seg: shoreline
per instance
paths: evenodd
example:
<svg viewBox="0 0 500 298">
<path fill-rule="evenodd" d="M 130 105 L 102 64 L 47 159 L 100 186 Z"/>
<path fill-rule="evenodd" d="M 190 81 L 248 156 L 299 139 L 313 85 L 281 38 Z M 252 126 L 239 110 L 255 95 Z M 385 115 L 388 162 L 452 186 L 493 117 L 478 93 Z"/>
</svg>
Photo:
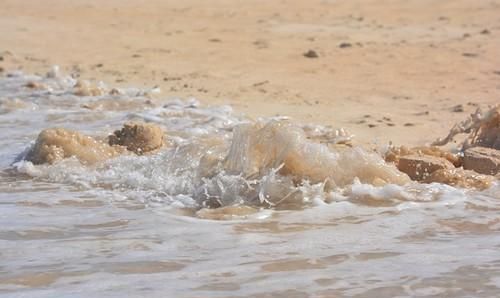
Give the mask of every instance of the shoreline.
<svg viewBox="0 0 500 298">
<path fill-rule="evenodd" d="M 33 1 L 7 1 L 0 15 L 1 35 L 0 66 L 7 71 L 21 69 L 27 73 L 45 73 L 52 64 L 60 65 L 63 72 L 89 80 L 101 80 L 113 87 L 161 87 L 161 98 L 196 98 L 204 105 L 229 104 L 239 114 L 252 118 L 289 115 L 295 122 L 343 127 L 355 135 L 355 142 L 367 145 L 383 145 L 391 141 L 397 145 L 413 146 L 426 144 L 446 135 L 451 127 L 481 106 L 485 107 L 497 103 L 500 96 L 499 75 L 500 22 L 497 18 L 500 2 L 472 3 L 465 1 L 444 1 L 431 11 L 425 2 L 408 3 L 401 1 L 383 3 L 350 1 L 337 3 L 300 1 L 293 4 L 283 2 L 255 7 L 254 3 L 188 1 L 184 3 L 156 0 L 143 4 L 135 0 L 122 2 L 72 1 L 53 0 L 50 4 Z M 311 49 L 318 57 L 309 58 L 303 55 Z"/>
</svg>

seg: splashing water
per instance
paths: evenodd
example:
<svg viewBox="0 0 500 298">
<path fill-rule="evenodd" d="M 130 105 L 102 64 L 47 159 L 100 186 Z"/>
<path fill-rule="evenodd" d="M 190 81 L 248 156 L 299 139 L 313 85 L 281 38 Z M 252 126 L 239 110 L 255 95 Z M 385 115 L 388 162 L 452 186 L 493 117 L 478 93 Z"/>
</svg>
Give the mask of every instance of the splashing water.
<svg viewBox="0 0 500 298">
<path fill-rule="evenodd" d="M 232 297 L 383 296 L 476 296 L 493 297 L 498 294 L 500 263 L 497 251 L 500 246 L 500 221 L 498 216 L 500 193 L 498 181 L 484 191 L 456 188 L 445 185 L 415 183 L 375 153 L 345 145 L 351 137 L 341 130 L 309 125 L 301 126 L 284 119 L 262 119 L 254 122 L 234 115 L 230 107 L 201 107 L 197 100 L 167 101 L 149 97 L 158 90 L 108 89 L 103 83 L 93 86 L 59 74 L 56 69 L 44 77 L 12 73 L 0 79 L 1 171 L 0 214 L 0 293 L 45 297 L 64 296 Z M 104 138 L 130 119 L 156 123 L 164 129 L 169 144 L 158 152 L 147 155 L 123 155 L 92 165 L 83 165 L 74 157 L 50 165 L 35 165 L 24 159 L 41 129 L 64 126 L 98 138 Z"/>
</svg>

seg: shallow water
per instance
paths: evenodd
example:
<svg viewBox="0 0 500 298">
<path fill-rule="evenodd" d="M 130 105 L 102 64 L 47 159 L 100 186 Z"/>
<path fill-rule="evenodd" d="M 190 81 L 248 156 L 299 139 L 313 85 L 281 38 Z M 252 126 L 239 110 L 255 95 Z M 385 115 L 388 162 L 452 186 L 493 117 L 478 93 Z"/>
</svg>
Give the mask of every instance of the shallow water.
<svg viewBox="0 0 500 298">
<path fill-rule="evenodd" d="M 106 86 L 100 86 L 103 94 L 96 96 L 76 96 L 74 79 L 53 72 L 47 78 L 14 73 L 0 79 L 0 295 L 39 297 L 348 297 L 426 296 L 447 297 L 497 297 L 500 292 L 500 187 L 498 182 L 485 191 L 460 189 L 444 185 L 411 183 L 374 153 L 337 144 L 349 138 L 329 127 L 299 126 L 282 119 L 264 119 L 254 122 L 236 116 L 229 107 L 201 107 L 196 100 L 172 101 L 148 98 L 155 90 L 125 89 L 110 95 Z M 161 125 L 166 131 L 169 145 L 155 154 L 141 156 L 127 155 L 86 167 L 73 157 L 52 165 L 34 165 L 23 158 L 41 130 L 50 127 L 66 127 L 103 139 L 128 120 L 143 120 Z M 38 88 L 25 87 L 28 82 L 36 82 Z"/>
</svg>

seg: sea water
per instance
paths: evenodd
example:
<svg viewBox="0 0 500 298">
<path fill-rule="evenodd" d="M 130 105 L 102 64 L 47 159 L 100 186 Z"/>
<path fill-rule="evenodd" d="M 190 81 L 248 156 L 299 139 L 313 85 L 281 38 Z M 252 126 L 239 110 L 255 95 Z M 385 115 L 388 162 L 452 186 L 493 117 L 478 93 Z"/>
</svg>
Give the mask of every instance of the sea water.
<svg viewBox="0 0 500 298">
<path fill-rule="evenodd" d="M 90 92 L 80 92 L 76 79 L 59 74 L 55 69 L 44 76 L 11 72 L 0 77 L 0 295 L 8 297 L 390 297 L 497 297 L 500 292 L 500 189 L 498 181 L 485 190 L 462 189 L 440 184 L 419 184 L 411 181 L 377 154 L 355 146 L 347 146 L 350 136 L 342 130 L 312 125 L 299 125 L 283 118 L 251 120 L 236 115 L 229 106 L 203 107 L 195 100 L 162 100 L 155 89 L 111 89 L 97 83 Z M 83 165 L 74 157 L 52 164 L 35 165 L 25 158 L 41 130 L 53 127 L 73 129 L 101 140 L 131 120 L 155 123 L 165 131 L 166 145 L 159 151 L 141 156 L 127 154 L 92 165 Z"/>
</svg>

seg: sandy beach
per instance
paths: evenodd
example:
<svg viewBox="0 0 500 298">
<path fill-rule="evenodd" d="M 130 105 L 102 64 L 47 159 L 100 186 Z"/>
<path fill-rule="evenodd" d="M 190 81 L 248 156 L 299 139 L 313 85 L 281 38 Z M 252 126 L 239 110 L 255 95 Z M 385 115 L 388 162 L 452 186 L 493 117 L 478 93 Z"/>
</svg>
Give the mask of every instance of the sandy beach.
<svg viewBox="0 0 500 298">
<path fill-rule="evenodd" d="M 500 102 L 500 1 L 402 1 L 234 1 L 226 0 L 204 1 L 121 1 L 74 0 L 26 1 L 2 0 L 0 14 L 0 66 L 5 70 L 21 69 L 27 73 L 44 73 L 52 65 L 58 64 L 64 72 L 89 80 L 102 80 L 111 86 L 126 86 L 161 87 L 163 98 L 197 98 L 205 105 L 230 104 L 237 113 L 254 118 L 278 115 L 289 116 L 297 122 L 344 127 L 356 136 L 357 142 L 384 144 L 392 140 L 395 144 L 422 145 L 444 135 L 454 123 L 463 119 L 478 106 L 485 106 Z"/>
<path fill-rule="evenodd" d="M 500 289 L 500 54 L 500 0 L 281 0 L 271 1 L 209 0 L 105 0 L 0 0 L 0 297 L 152 297 L 204 298 L 317 297 L 499 297 Z M 424 146 L 448 135 L 437 147 Z"/>
</svg>

